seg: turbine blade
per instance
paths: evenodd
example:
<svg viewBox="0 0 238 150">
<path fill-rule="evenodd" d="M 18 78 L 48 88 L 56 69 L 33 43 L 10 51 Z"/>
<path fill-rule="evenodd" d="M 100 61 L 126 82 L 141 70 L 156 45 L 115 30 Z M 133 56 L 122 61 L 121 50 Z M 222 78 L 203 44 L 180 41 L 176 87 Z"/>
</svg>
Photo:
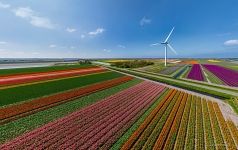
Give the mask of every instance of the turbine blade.
<svg viewBox="0 0 238 150">
<path fill-rule="evenodd" d="M 173 27 L 166 39 L 165 42 L 167 42 L 171 35 L 174 29 L 174 27 Z"/>
<path fill-rule="evenodd" d="M 169 44 L 168 43 L 168 47 L 177 55 L 177 53 L 175 49 Z"/>
</svg>

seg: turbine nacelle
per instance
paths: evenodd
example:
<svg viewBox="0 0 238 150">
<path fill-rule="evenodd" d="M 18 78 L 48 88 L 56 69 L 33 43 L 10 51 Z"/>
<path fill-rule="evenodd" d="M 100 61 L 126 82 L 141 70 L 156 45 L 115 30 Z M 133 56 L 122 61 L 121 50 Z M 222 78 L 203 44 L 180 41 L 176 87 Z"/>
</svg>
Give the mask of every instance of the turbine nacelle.
<svg viewBox="0 0 238 150">
<path fill-rule="evenodd" d="M 162 45 L 166 45 L 170 43 L 167 42 L 161 42 Z"/>
</svg>

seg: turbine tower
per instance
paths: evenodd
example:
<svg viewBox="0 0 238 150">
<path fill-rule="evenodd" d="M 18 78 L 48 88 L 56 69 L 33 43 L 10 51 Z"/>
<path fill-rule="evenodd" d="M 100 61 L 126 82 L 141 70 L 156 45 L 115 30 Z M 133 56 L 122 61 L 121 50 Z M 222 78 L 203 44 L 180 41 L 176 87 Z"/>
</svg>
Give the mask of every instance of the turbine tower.
<svg viewBox="0 0 238 150">
<path fill-rule="evenodd" d="M 174 48 L 170 45 L 168 41 L 171 35 L 174 30 L 174 26 L 165 40 L 165 41 L 160 43 L 163 45 L 164 45 L 165 49 L 165 56 L 164 60 L 165 62 L 165 66 L 167 66 L 167 50 L 169 46 L 170 50 L 172 50 L 176 55 L 177 53 Z"/>
</svg>

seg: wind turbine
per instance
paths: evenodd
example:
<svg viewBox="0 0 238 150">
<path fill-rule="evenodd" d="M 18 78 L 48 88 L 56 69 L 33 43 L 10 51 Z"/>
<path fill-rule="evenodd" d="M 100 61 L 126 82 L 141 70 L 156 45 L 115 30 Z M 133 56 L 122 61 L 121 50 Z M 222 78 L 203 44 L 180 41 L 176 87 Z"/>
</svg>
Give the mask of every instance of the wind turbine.
<svg viewBox="0 0 238 150">
<path fill-rule="evenodd" d="M 170 50 L 172 50 L 172 53 L 173 51 L 176 55 L 177 53 L 174 48 L 170 45 L 168 41 L 171 35 L 174 30 L 174 26 L 165 40 L 165 41 L 160 43 L 163 45 L 164 45 L 165 49 L 165 56 L 164 60 L 165 62 L 165 66 L 167 66 L 167 50 L 169 46 Z"/>
</svg>

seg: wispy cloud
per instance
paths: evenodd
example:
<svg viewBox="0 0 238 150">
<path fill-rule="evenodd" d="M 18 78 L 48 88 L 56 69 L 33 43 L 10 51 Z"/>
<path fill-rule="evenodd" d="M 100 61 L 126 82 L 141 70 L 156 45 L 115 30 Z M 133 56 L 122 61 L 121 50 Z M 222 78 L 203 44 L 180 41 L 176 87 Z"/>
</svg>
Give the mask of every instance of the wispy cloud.
<svg viewBox="0 0 238 150">
<path fill-rule="evenodd" d="M 85 35 L 83 34 L 81 34 L 81 39 L 84 39 L 85 37 Z"/>
<path fill-rule="evenodd" d="M 8 4 L 5 4 L 1 2 L 0 3 L 0 8 L 9 8 L 12 7 Z"/>
<path fill-rule="evenodd" d="M 149 45 L 151 46 L 151 47 L 159 45 L 161 43 L 154 43 Z"/>
<path fill-rule="evenodd" d="M 18 17 L 22 18 L 26 20 L 31 24 L 34 26 L 43 28 L 52 29 L 56 28 L 56 25 L 52 23 L 50 19 L 46 17 L 41 17 L 37 15 L 39 14 L 34 11 L 29 7 L 20 7 L 14 10 L 13 11 L 17 17 Z"/>
<path fill-rule="evenodd" d="M 121 45 L 117 45 L 117 47 L 125 49 L 126 47 L 127 46 Z"/>
<path fill-rule="evenodd" d="M 112 50 L 104 49 L 102 50 L 105 52 L 110 53 L 111 51 Z"/>
<path fill-rule="evenodd" d="M 143 17 L 140 21 L 140 23 L 139 21 L 140 26 L 145 26 L 143 25 L 150 24 L 151 23 L 151 19 L 147 18 L 148 17 Z"/>
<path fill-rule="evenodd" d="M 4 41 L 0 41 L 0 45 L 4 45 L 8 43 Z"/>
<path fill-rule="evenodd" d="M 238 45 L 238 40 L 236 39 L 232 39 L 234 40 L 229 40 L 224 42 L 224 45 L 229 46 L 233 46 Z"/>
<path fill-rule="evenodd" d="M 105 30 L 104 28 L 98 28 L 94 31 L 92 31 L 87 34 L 95 36 L 96 35 L 101 34 L 106 31 Z"/>
<path fill-rule="evenodd" d="M 68 28 L 70 27 L 66 28 L 66 31 L 70 33 L 76 32 L 78 30 L 74 28 Z"/>
<path fill-rule="evenodd" d="M 48 46 L 51 48 L 54 48 L 58 46 L 54 44 L 52 44 Z"/>
</svg>

